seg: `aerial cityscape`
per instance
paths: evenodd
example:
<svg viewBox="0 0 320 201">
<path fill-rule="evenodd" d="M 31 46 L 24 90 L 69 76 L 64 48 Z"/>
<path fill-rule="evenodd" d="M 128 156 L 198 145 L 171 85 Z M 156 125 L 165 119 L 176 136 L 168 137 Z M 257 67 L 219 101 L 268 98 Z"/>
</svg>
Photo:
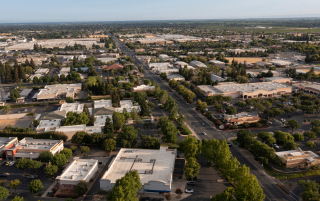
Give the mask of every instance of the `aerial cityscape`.
<svg viewBox="0 0 320 201">
<path fill-rule="evenodd" d="M 53 1 L 46 4 L 37 0 L 18 2 L 4 2 L 0 18 L 0 201 L 78 201 L 87 200 L 118 201 L 320 201 L 320 16 L 318 10 L 320 2 L 312 0 L 307 4 L 301 0 L 283 1 L 253 2 L 248 0 L 217 2 L 203 0 L 192 2 L 176 0 L 163 2 L 122 0 L 118 2 L 102 1 Z"/>
</svg>

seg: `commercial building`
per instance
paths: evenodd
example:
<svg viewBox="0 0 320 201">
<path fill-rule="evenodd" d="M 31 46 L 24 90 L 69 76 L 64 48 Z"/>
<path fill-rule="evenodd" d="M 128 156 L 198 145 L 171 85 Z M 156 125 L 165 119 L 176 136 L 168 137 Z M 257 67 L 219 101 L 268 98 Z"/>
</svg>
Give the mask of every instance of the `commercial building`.
<svg viewBox="0 0 320 201">
<path fill-rule="evenodd" d="M 167 79 L 170 81 L 172 80 L 181 81 L 185 81 L 185 79 L 182 75 L 178 74 L 171 74 L 167 75 Z"/>
<path fill-rule="evenodd" d="M 222 82 L 226 80 L 226 79 L 216 75 L 212 74 L 211 75 L 211 79 L 213 82 L 217 81 Z"/>
<path fill-rule="evenodd" d="M 209 60 L 209 63 L 218 64 L 226 64 L 224 62 L 217 60 Z"/>
<path fill-rule="evenodd" d="M 40 120 L 39 124 L 36 128 L 35 130 L 37 133 L 41 133 L 46 132 L 55 131 L 56 129 L 56 128 L 60 127 L 61 121 L 61 119 L 53 119 L 49 120 Z"/>
<path fill-rule="evenodd" d="M 139 192 L 157 192 L 162 193 L 171 191 L 173 176 L 174 164 L 177 152 L 176 149 L 168 149 L 168 147 L 160 147 L 160 150 L 146 149 L 132 149 L 124 148 L 120 149 L 118 154 L 111 164 L 107 172 L 105 172 L 100 181 L 100 189 L 108 191 L 112 190 L 112 189 L 115 184 L 116 180 L 121 178 L 129 171 L 136 170 L 139 174 L 142 187 Z"/>
<path fill-rule="evenodd" d="M 8 147 L 5 150 L 6 157 L 10 160 L 15 160 L 21 158 L 28 158 L 33 159 L 38 158 L 39 154 L 45 151 L 49 151 L 54 155 L 58 153 L 62 150 L 64 149 L 64 145 L 63 140 L 38 139 L 29 138 L 25 138 L 21 140 L 20 139 L 19 143 L 12 144 Z"/>
<path fill-rule="evenodd" d="M 177 61 L 173 64 L 177 67 L 180 67 L 185 68 L 183 67 L 190 65 L 188 63 L 181 61 Z"/>
<path fill-rule="evenodd" d="M 260 97 L 262 98 L 277 97 L 282 95 L 283 94 L 291 94 L 293 90 L 294 91 L 297 91 L 297 88 L 288 84 L 272 82 L 263 82 L 259 83 L 237 84 L 230 83 L 232 84 L 227 84 L 214 86 L 208 85 L 200 85 L 196 87 L 202 91 L 202 95 L 206 97 L 215 95 L 219 95 L 230 96 L 233 98 L 241 98 L 245 99 L 250 98 L 256 98 Z"/>
<path fill-rule="evenodd" d="M 60 78 L 61 75 L 65 75 L 66 76 L 70 74 L 70 67 L 65 67 L 61 68 L 59 73 L 58 75 Z"/>
<path fill-rule="evenodd" d="M 320 163 L 320 156 L 311 151 L 302 151 L 299 146 L 294 150 L 284 151 L 280 152 L 276 152 L 277 157 L 283 158 L 284 159 L 284 163 L 287 168 L 293 168 L 306 167 L 318 164 Z"/>
<path fill-rule="evenodd" d="M 131 88 L 131 91 L 134 92 L 139 92 L 151 90 L 154 91 L 155 90 L 155 86 L 145 85 L 141 85 L 139 86 L 138 86 Z"/>
<path fill-rule="evenodd" d="M 273 63 L 263 61 L 259 61 L 255 63 L 259 66 L 257 67 L 265 67 L 273 65 L 271 64 Z"/>
<path fill-rule="evenodd" d="M 84 104 L 80 104 L 77 102 L 75 103 L 66 103 L 62 104 L 59 111 L 66 111 L 66 113 L 71 112 L 75 112 L 79 114 L 79 113 L 83 112 L 84 106 Z"/>
<path fill-rule="evenodd" d="M 118 112 L 122 113 L 124 108 L 128 111 L 126 112 L 131 112 L 134 107 L 137 111 L 138 112 L 142 111 L 141 110 L 140 105 L 139 107 L 137 103 L 137 105 L 133 105 L 132 101 L 130 100 L 121 100 L 120 103 L 120 107 L 116 108 L 114 108 L 116 112 Z"/>
<path fill-rule="evenodd" d="M 116 64 L 112 64 L 108 66 L 103 66 L 101 67 L 107 71 L 112 70 L 119 70 L 123 69 L 123 66 L 121 65 Z"/>
<path fill-rule="evenodd" d="M 169 68 L 171 69 L 166 69 L 158 70 L 157 69 L 156 74 L 166 73 L 167 75 L 172 74 L 179 73 L 179 69 L 175 68 Z"/>
<path fill-rule="evenodd" d="M 290 65 L 291 63 L 292 62 L 281 60 L 274 59 L 268 62 L 271 63 L 276 66 L 281 67 L 286 67 Z"/>
<path fill-rule="evenodd" d="M 90 159 L 79 159 L 77 156 L 63 171 L 61 175 L 57 177 L 56 178 L 58 185 L 62 185 L 66 184 L 73 185 L 77 185 L 80 181 L 84 181 L 89 182 L 90 180 L 98 170 L 98 160 Z"/>
<path fill-rule="evenodd" d="M 194 67 L 206 67 L 204 68 L 208 67 L 203 63 L 199 61 L 193 60 L 195 61 L 192 61 L 188 64 Z"/>
<path fill-rule="evenodd" d="M 104 127 L 106 122 L 106 119 L 109 117 L 111 120 L 112 122 L 112 116 L 114 115 L 96 115 L 98 116 L 94 116 L 95 120 L 94 123 L 94 127 Z"/>
<path fill-rule="evenodd" d="M 20 96 L 23 98 L 27 98 L 29 94 L 30 94 L 33 89 L 24 89 L 20 92 Z"/>
<path fill-rule="evenodd" d="M 259 115 L 256 113 L 255 113 L 242 112 L 237 114 L 231 115 L 225 115 L 224 118 L 228 123 L 233 123 L 231 124 L 239 125 L 245 123 L 245 122 L 250 123 L 254 123 L 259 121 L 260 119 Z"/>
<path fill-rule="evenodd" d="M 0 155 L 4 152 L 6 148 L 8 148 L 12 145 L 18 143 L 18 138 L 16 137 L 0 137 Z"/>
<path fill-rule="evenodd" d="M 94 101 L 94 107 L 95 109 L 99 108 L 112 107 L 112 100 L 96 100 L 98 101 Z"/>
<path fill-rule="evenodd" d="M 291 83 L 292 79 L 293 80 L 292 78 L 280 77 L 264 77 L 263 80 L 263 82 L 269 82 L 284 83 Z"/>
<path fill-rule="evenodd" d="M 47 85 L 43 88 L 45 89 L 40 89 L 40 91 L 37 95 L 37 100 L 53 100 L 69 97 L 75 98 L 75 96 L 81 92 L 81 83 L 76 83 L 78 84 L 65 84 Z"/>
<path fill-rule="evenodd" d="M 153 70 L 155 71 L 160 70 L 164 70 L 170 68 L 172 68 L 172 66 L 169 62 L 165 62 L 163 63 L 148 63 L 148 67 Z"/>
</svg>

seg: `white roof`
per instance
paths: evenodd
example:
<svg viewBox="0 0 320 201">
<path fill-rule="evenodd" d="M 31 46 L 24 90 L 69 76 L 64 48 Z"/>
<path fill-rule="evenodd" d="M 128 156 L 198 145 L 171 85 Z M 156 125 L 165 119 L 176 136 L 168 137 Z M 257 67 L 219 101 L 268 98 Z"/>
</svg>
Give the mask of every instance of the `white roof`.
<svg viewBox="0 0 320 201">
<path fill-rule="evenodd" d="M 224 64 L 224 62 L 217 60 L 209 60 L 209 63 L 220 64 Z"/>
<path fill-rule="evenodd" d="M 182 75 L 178 74 L 169 74 L 168 76 L 167 74 L 167 79 L 171 80 L 172 79 L 178 78 L 185 79 Z"/>
<path fill-rule="evenodd" d="M 139 174 L 142 185 L 151 181 L 159 181 L 164 183 L 170 185 L 172 178 L 176 154 L 176 150 L 169 149 L 166 147 L 161 147 L 160 150 L 148 149 L 132 149 L 122 148 L 110 166 L 107 172 L 105 172 L 101 180 L 110 180 L 113 184 L 118 179 L 122 178 L 127 172 L 133 170 L 137 170 Z"/>
<path fill-rule="evenodd" d="M 10 144 L 13 140 L 17 140 L 17 137 L 0 137 L 0 150 L 1 150 Z"/>
<path fill-rule="evenodd" d="M 190 64 L 192 66 L 197 67 L 195 66 L 202 67 L 207 67 L 205 64 L 199 61 L 193 60 L 195 61 L 191 61 Z"/>
<path fill-rule="evenodd" d="M 229 119 L 229 118 L 234 119 L 236 119 L 244 117 L 255 117 L 259 115 L 256 113 L 255 113 L 242 112 L 237 114 L 231 115 L 225 115 L 225 117 Z"/>
<path fill-rule="evenodd" d="M 145 85 L 141 85 L 139 86 L 133 87 L 133 90 L 137 91 L 142 90 L 154 90 L 155 88 L 155 86 Z"/>
<path fill-rule="evenodd" d="M 61 120 L 62 119 L 52 119 L 50 120 L 41 120 L 39 123 L 39 124 L 36 129 L 45 129 L 45 132 L 57 130 L 55 129 L 60 126 Z"/>
<path fill-rule="evenodd" d="M 66 126 L 62 126 L 56 129 L 56 131 L 63 132 L 70 132 L 85 131 L 86 129 L 86 125 L 84 124 L 80 125 L 76 125 Z"/>
<path fill-rule="evenodd" d="M 112 122 L 112 115 L 98 115 L 93 117 L 95 117 L 95 119 L 94 126 L 97 127 L 104 127 L 105 125 L 105 123 L 108 116 L 111 120 Z"/>
<path fill-rule="evenodd" d="M 97 108 L 112 107 L 112 100 L 96 100 L 98 101 L 94 101 L 94 106 L 95 110 Z"/>
<path fill-rule="evenodd" d="M 47 74 L 49 71 L 49 69 L 47 68 L 40 68 L 36 70 L 34 74 Z"/>
<path fill-rule="evenodd" d="M 83 112 L 84 104 L 74 103 L 65 103 L 61 105 L 60 111 L 66 111 L 67 113 L 70 112 L 75 112 L 79 113 Z"/>
<path fill-rule="evenodd" d="M 102 127 L 96 126 L 87 126 L 85 132 L 90 133 L 101 133 L 102 131 Z"/>
<path fill-rule="evenodd" d="M 91 176 L 92 178 L 91 172 L 98 164 L 98 160 L 90 159 L 83 159 L 75 158 L 72 163 L 70 163 L 66 169 L 64 169 L 63 173 L 55 179 L 66 181 L 79 181 L 86 180 L 88 176 L 89 177 Z"/>
<path fill-rule="evenodd" d="M 212 82 L 213 80 L 214 82 L 218 80 L 219 81 L 225 81 L 226 79 L 216 75 L 212 74 L 211 75 Z"/>
<path fill-rule="evenodd" d="M 19 141 L 19 143 L 21 146 L 22 147 L 18 149 L 20 150 L 24 150 L 25 152 L 29 152 L 33 150 L 49 150 L 54 147 L 58 144 L 62 142 L 62 140 L 41 139 L 40 139 L 26 138 L 23 139 Z M 19 153 L 19 152 L 20 151 L 16 152 Z"/>
</svg>

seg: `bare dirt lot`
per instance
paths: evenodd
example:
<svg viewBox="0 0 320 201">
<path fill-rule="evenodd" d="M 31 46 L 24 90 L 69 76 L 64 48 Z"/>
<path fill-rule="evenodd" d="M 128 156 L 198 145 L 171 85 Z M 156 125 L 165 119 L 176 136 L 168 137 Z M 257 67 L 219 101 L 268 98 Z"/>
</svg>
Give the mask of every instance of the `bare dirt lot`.
<svg viewBox="0 0 320 201">
<path fill-rule="evenodd" d="M 10 126 L 14 127 L 25 128 L 29 126 L 32 122 L 34 118 L 32 117 L 26 118 L 26 117 L 22 119 L 0 119 L 0 130 L 4 130 L 5 127 Z"/>
<path fill-rule="evenodd" d="M 299 70 L 306 72 L 309 72 L 311 70 L 309 69 L 296 69 Z M 320 74 L 320 70 L 316 70 L 314 71 L 316 74 Z"/>
<path fill-rule="evenodd" d="M 263 58 L 261 57 L 224 57 L 229 60 L 229 63 L 231 63 L 234 58 L 235 61 L 242 62 L 246 61 L 248 63 L 255 63 L 259 61 L 262 61 Z"/>
</svg>

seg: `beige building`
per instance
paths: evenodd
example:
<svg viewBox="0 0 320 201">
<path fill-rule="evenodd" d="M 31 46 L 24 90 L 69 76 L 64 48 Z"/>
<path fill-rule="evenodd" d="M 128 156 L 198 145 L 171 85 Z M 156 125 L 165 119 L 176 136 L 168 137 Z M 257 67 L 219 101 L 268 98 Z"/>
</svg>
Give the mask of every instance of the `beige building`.
<svg viewBox="0 0 320 201">
<path fill-rule="evenodd" d="M 288 169 L 290 166 L 291 168 L 306 167 L 318 164 L 320 163 L 320 156 L 311 151 L 302 151 L 299 146 L 294 150 L 279 152 L 274 153 L 279 157 L 284 159 L 284 163 Z"/>
<path fill-rule="evenodd" d="M 243 112 L 233 115 L 225 115 L 224 118 L 228 123 L 233 123 L 231 124 L 239 125 L 245 123 L 245 122 L 250 123 L 254 123 L 259 121 L 260 119 L 260 118 L 257 113 L 254 113 Z"/>
<path fill-rule="evenodd" d="M 280 77 L 264 77 L 263 80 L 263 82 L 269 82 L 284 83 L 291 83 L 292 79 L 293 80 L 292 78 Z"/>
<path fill-rule="evenodd" d="M 41 89 L 39 93 L 37 95 L 37 100 L 54 100 L 69 97 L 75 98 L 77 94 L 80 94 L 81 90 L 81 83 L 76 83 L 78 84 L 62 84 L 50 85 L 46 85 L 44 89 Z"/>
<path fill-rule="evenodd" d="M 89 38 L 107 38 L 110 36 L 106 35 L 101 35 L 95 34 L 97 35 L 90 35 Z"/>
<path fill-rule="evenodd" d="M 282 95 L 283 94 L 291 94 L 293 90 L 294 91 L 297 91 L 297 88 L 287 84 L 274 82 L 261 82 L 259 83 L 251 83 L 243 84 L 225 83 L 221 85 L 214 86 L 208 85 L 200 85 L 196 87 L 202 91 L 202 95 L 206 97 L 216 95 L 230 96 L 233 98 L 241 98 L 245 99 L 250 98 L 263 98 L 278 97 Z"/>
</svg>

